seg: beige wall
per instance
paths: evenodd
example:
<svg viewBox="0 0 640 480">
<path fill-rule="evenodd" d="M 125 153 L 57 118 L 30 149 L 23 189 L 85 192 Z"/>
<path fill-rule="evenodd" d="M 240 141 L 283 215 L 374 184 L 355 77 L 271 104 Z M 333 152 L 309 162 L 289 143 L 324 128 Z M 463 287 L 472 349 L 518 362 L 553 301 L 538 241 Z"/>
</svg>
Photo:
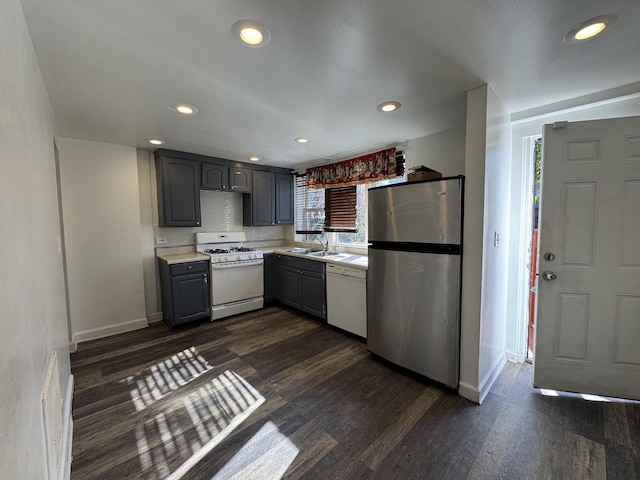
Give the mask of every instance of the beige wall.
<svg viewBox="0 0 640 480">
<path fill-rule="evenodd" d="M 138 185 L 138 166 L 136 149 L 129 147 L 64 138 L 58 140 L 60 153 L 62 204 L 63 209 L 72 338 L 74 342 L 83 341 L 146 326 L 143 267 L 141 241 L 142 235 Z"/>
<path fill-rule="evenodd" d="M 422 165 L 440 172 L 445 176 L 453 176 L 464 174 L 465 168 L 465 155 L 466 133 L 465 126 L 464 126 L 409 141 L 406 150 L 406 165 L 407 171 L 410 167 Z"/>
<path fill-rule="evenodd" d="M 0 352 L 0 477 L 8 479 L 46 479 L 46 457 L 40 396 L 43 388 L 46 369 L 51 353 L 57 350 L 59 361 L 58 375 L 64 401 L 63 414 L 66 421 L 71 413 L 70 394 L 72 387 L 68 350 L 69 345 L 61 250 L 59 250 L 60 228 L 53 136 L 54 130 L 50 105 L 37 63 L 19 0 L 2 1 L 2 13 L 0 17 L 0 152 L 0 263 L 4 272 L 0 277 L 0 330 L 2 337 Z"/>
</svg>

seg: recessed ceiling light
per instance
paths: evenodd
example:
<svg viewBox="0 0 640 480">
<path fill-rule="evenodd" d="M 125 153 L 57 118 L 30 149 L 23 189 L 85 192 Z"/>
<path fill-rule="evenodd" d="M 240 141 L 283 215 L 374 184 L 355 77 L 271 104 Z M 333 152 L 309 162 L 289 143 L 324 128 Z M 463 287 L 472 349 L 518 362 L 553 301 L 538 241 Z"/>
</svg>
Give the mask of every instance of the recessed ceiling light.
<svg viewBox="0 0 640 480">
<path fill-rule="evenodd" d="M 309 142 L 309 139 L 308 139 L 304 137 L 298 137 L 294 139 L 297 143 L 304 144 Z"/>
<path fill-rule="evenodd" d="M 150 144 L 155 145 L 162 145 L 166 143 L 166 142 L 160 139 L 154 138 L 149 138 L 145 140 Z"/>
<path fill-rule="evenodd" d="M 190 115 L 188 116 L 195 115 L 198 111 L 198 109 L 194 106 L 188 104 L 180 103 L 173 103 L 171 106 L 172 109 L 184 115 Z"/>
<path fill-rule="evenodd" d="M 253 20 L 240 20 L 234 23 L 231 30 L 234 37 L 243 44 L 255 48 L 265 47 L 270 41 L 271 35 L 269 30 L 265 26 L 258 22 Z"/>
<path fill-rule="evenodd" d="M 382 112 L 389 113 L 387 112 L 392 112 L 400 108 L 401 104 L 397 102 L 393 101 L 388 101 L 378 105 L 377 109 Z"/>
<path fill-rule="evenodd" d="M 261 158 L 261 157 L 254 155 L 248 157 L 250 161 L 252 161 L 256 162 L 262 159 Z"/>
<path fill-rule="evenodd" d="M 609 27 L 616 23 L 618 16 L 614 14 L 606 14 L 588 20 L 572 28 L 567 34 L 564 39 L 564 42 L 570 44 L 575 44 L 592 38 L 604 32 Z"/>
</svg>

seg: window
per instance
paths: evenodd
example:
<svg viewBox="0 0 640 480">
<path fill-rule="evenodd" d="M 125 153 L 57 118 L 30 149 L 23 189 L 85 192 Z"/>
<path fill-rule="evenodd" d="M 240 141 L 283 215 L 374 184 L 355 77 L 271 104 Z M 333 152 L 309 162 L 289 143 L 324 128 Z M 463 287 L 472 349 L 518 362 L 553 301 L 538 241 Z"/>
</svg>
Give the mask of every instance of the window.
<svg viewBox="0 0 640 480">
<path fill-rule="evenodd" d="M 329 243 L 341 245 L 366 246 L 368 239 L 367 233 L 368 227 L 367 223 L 368 221 L 367 215 L 368 203 L 368 189 L 375 187 L 405 182 L 407 176 L 403 175 L 392 179 L 383 180 L 373 183 L 357 185 L 356 217 L 357 233 L 338 233 L 329 235 Z"/>
<path fill-rule="evenodd" d="M 325 189 L 325 221 L 324 230 L 328 232 L 342 232 L 357 233 L 356 216 L 356 211 L 357 189 L 356 185 L 342 187 Z"/>
<path fill-rule="evenodd" d="M 322 234 L 324 230 L 325 216 L 325 198 L 324 189 L 309 189 L 307 186 L 306 175 L 296 175 L 295 186 L 295 222 L 296 234 L 304 236 L 300 241 L 312 241 L 314 236 Z M 312 238 L 305 238 L 310 235 Z"/>
<path fill-rule="evenodd" d="M 356 207 L 355 218 L 356 232 L 351 233 L 341 232 L 330 235 L 329 240 L 331 244 L 350 244 L 365 245 L 367 242 L 367 197 L 368 185 L 361 184 L 356 186 Z"/>
<path fill-rule="evenodd" d="M 296 241 L 306 242 L 325 241 L 332 245 L 348 245 L 365 247 L 367 243 L 367 210 L 368 188 L 405 182 L 404 167 L 404 151 L 395 149 L 390 153 L 395 155 L 395 171 L 398 176 L 372 183 L 365 183 L 375 179 L 363 177 L 361 184 L 331 188 L 308 188 L 306 174 L 297 175 L 295 192 L 296 200 Z M 329 165 L 333 168 L 328 174 L 323 169 L 313 177 L 313 171 L 323 167 L 312 168 L 312 179 L 318 185 L 323 185 L 325 178 L 334 179 L 333 173 L 350 168 L 351 173 L 356 172 L 360 165 L 355 162 L 361 158 Z M 330 184 L 340 185 L 339 182 L 329 181 Z M 389 153 L 384 151 L 374 155 Z"/>
</svg>

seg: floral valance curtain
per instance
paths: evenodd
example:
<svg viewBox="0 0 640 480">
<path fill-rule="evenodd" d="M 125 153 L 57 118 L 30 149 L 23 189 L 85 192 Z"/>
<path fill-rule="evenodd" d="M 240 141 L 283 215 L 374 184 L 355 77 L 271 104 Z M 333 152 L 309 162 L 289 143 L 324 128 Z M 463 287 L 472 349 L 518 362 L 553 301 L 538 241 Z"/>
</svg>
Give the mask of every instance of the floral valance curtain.
<svg viewBox="0 0 640 480">
<path fill-rule="evenodd" d="M 307 169 L 307 183 L 309 188 L 329 188 L 368 183 L 398 176 L 398 166 L 401 174 L 402 167 L 396 159 L 396 148 L 390 148 L 378 152 L 331 164 Z"/>
</svg>

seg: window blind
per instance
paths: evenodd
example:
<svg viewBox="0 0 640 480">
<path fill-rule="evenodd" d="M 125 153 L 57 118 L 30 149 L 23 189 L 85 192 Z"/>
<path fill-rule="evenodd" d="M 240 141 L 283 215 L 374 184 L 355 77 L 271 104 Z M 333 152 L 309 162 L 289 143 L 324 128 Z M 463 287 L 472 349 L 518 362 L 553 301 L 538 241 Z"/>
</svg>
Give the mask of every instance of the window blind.
<svg viewBox="0 0 640 480">
<path fill-rule="evenodd" d="M 309 189 L 307 183 L 307 178 L 306 174 L 297 174 L 295 180 L 295 225 L 297 234 L 322 234 L 325 221 L 325 200 L 324 189 Z"/>
<path fill-rule="evenodd" d="M 325 189 L 325 206 L 326 214 L 324 230 L 328 232 L 344 232 L 353 233 L 357 232 L 356 217 L 356 210 L 357 196 L 356 185 L 352 185 L 344 187 Z"/>
</svg>

